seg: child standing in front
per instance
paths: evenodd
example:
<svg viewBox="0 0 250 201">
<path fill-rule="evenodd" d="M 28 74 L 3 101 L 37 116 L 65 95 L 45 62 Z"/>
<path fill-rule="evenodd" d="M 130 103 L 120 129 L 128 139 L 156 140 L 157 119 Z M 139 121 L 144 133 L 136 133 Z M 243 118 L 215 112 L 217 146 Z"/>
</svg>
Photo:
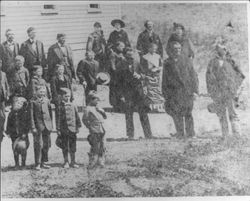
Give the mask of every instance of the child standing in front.
<svg viewBox="0 0 250 201">
<path fill-rule="evenodd" d="M 91 169 L 95 167 L 97 165 L 101 165 L 99 166 L 104 167 L 105 162 L 104 155 L 105 151 L 104 144 L 104 140 L 105 130 L 103 126 L 104 119 L 108 118 L 107 117 L 105 111 L 97 106 L 99 101 L 100 100 L 95 91 L 90 91 L 87 98 L 88 100 L 88 104 L 84 111 L 83 117 L 82 120 L 84 124 L 89 130 L 89 134 L 87 138 L 88 141 L 91 147 L 89 154 L 88 152 L 89 158 L 89 164 L 88 168 Z"/>
<path fill-rule="evenodd" d="M 58 111 L 56 115 L 56 123 L 58 135 L 59 138 L 61 138 L 61 146 L 63 154 L 64 159 L 64 163 L 63 167 L 65 168 L 69 168 L 70 166 L 74 168 L 78 168 L 79 167 L 76 163 L 75 158 L 77 133 L 79 132 L 79 128 L 81 127 L 81 123 L 79 115 L 76 106 L 70 101 L 71 97 L 71 90 L 67 88 L 61 88 L 62 100 L 59 106 L 58 107 Z M 69 164 L 68 155 L 69 154 L 70 154 L 71 162 L 71 164 Z"/>
<path fill-rule="evenodd" d="M 29 125 L 28 104 L 27 100 L 25 98 L 21 97 L 15 97 L 14 99 L 13 97 L 12 107 L 10 112 L 8 116 L 7 124 L 6 133 L 11 139 L 12 143 L 12 147 L 14 156 L 15 164 L 15 168 L 19 168 L 20 167 L 19 162 L 19 155 L 21 155 L 22 159 L 22 164 L 21 162 L 22 167 L 25 167 L 26 163 L 27 150 L 29 146 L 29 142 L 28 135 L 30 127 Z M 23 149 L 19 149 L 17 144 L 21 141 L 23 141 L 24 145 Z"/>
</svg>

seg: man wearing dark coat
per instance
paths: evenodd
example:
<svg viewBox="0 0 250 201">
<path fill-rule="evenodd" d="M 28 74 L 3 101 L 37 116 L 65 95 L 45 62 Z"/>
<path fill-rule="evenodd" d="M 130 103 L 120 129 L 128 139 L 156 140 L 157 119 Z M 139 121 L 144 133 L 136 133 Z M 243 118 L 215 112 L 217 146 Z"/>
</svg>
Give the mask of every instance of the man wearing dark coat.
<svg viewBox="0 0 250 201">
<path fill-rule="evenodd" d="M 163 70 L 163 74 L 162 91 L 164 96 L 166 100 L 165 105 L 166 112 L 173 118 L 175 126 L 177 132 L 176 137 L 183 138 L 185 133 L 187 137 L 191 137 L 195 135 L 193 118 L 192 113 L 193 107 L 194 93 L 198 94 L 198 78 L 193 66 L 191 59 L 182 54 L 181 53 L 181 44 L 175 41 L 171 42 L 171 51 L 172 53 L 169 58 L 165 61 Z"/>
<path fill-rule="evenodd" d="M 5 117 L 5 104 L 9 97 L 9 88 L 7 80 L 6 75 L 1 69 L 2 69 L 2 61 L 0 58 L 0 143 L 2 142 L 4 129 Z"/>
<path fill-rule="evenodd" d="M 106 69 L 105 64 L 106 66 L 106 50 L 105 52 L 106 44 L 106 40 L 105 40 L 101 24 L 99 22 L 95 22 L 94 25 L 94 32 L 91 33 L 88 38 L 86 48 L 86 52 L 94 51 L 95 55 L 94 59 L 99 62 L 100 68 L 99 70 L 101 71 L 105 71 Z"/>
<path fill-rule="evenodd" d="M 55 76 L 56 72 L 56 65 L 59 64 L 63 65 L 65 67 L 65 71 L 64 72 L 69 78 L 72 84 L 72 79 L 75 79 L 75 71 L 73 61 L 73 54 L 71 49 L 70 46 L 65 43 L 66 41 L 65 39 L 66 35 L 62 33 L 58 33 L 60 34 L 57 34 L 57 38 L 58 42 L 51 46 L 48 51 L 48 56 L 47 61 L 48 59 L 48 77 L 50 81 L 53 76 Z"/>
<path fill-rule="evenodd" d="M 7 40 L 0 45 L 0 58 L 2 59 L 3 65 L 3 72 L 5 72 L 8 80 L 10 80 L 10 78 L 14 69 L 15 63 L 15 58 L 19 53 L 19 44 L 14 41 L 14 34 L 12 30 L 11 29 L 7 29 L 6 32 L 6 36 Z"/>
<path fill-rule="evenodd" d="M 122 29 L 125 27 L 125 23 L 121 20 L 117 19 L 113 20 L 112 19 L 111 25 L 116 29 L 112 32 L 111 33 L 107 42 L 107 49 L 115 49 L 117 42 L 123 42 L 125 44 L 125 48 L 131 47 L 127 33 Z"/>
<path fill-rule="evenodd" d="M 24 42 L 21 46 L 20 51 L 20 55 L 22 55 L 24 57 L 25 61 L 24 66 L 29 70 L 29 74 L 32 75 L 33 64 L 34 65 L 40 65 L 43 67 L 43 71 L 46 72 L 46 59 L 45 55 L 44 46 L 42 42 L 38 40 L 36 40 L 36 31 L 34 27 L 30 27 L 27 31 L 29 38 L 29 39 Z M 45 74 L 44 73 L 44 78 L 46 78 Z"/>
<path fill-rule="evenodd" d="M 140 121 L 143 129 L 145 138 L 153 138 L 152 133 L 148 116 L 147 114 L 150 110 L 145 101 L 141 80 L 140 69 L 139 63 L 135 61 L 133 51 L 129 50 L 126 54 L 126 60 L 120 60 L 117 65 L 119 69 L 120 73 L 119 80 L 121 84 L 120 85 L 119 90 L 121 94 L 121 100 L 124 106 L 126 123 L 126 129 L 128 138 L 133 139 L 134 137 L 134 132 L 133 113 L 137 110 L 139 114 Z"/>
<path fill-rule="evenodd" d="M 144 25 L 146 29 L 143 32 L 139 34 L 137 41 L 137 45 L 136 47 L 139 52 L 140 57 L 141 57 L 146 54 L 147 54 L 151 44 L 153 43 L 157 45 L 158 47 L 156 53 L 160 55 L 162 58 L 163 54 L 163 50 L 161 41 L 159 35 L 156 34 L 153 29 L 153 22 L 148 20 L 147 20 Z"/>
<path fill-rule="evenodd" d="M 171 48 L 171 42 L 176 41 L 180 43 L 182 47 L 182 54 L 190 58 L 194 58 L 195 55 L 194 54 L 193 46 L 191 40 L 187 37 L 186 33 L 185 28 L 182 24 L 177 23 L 173 23 L 174 27 L 174 32 L 170 37 L 168 40 L 166 51 L 169 57 L 172 53 Z"/>
</svg>

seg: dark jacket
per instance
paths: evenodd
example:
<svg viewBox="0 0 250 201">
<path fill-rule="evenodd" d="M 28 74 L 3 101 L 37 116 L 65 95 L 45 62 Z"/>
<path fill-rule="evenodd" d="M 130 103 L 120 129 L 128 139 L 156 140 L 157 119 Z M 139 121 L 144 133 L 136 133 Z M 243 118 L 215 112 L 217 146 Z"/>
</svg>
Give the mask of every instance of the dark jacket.
<svg viewBox="0 0 250 201">
<path fill-rule="evenodd" d="M 163 49 L 161 41 L 159 36 L 154 32 L 153 31 L 151 36 L 150 36 L 148 31 L 146 30 L 143 31 L 143 32 L 139 34 L 137 41 L 137 45 L 136 47 L 140 52 L 139 51 L 140 56 L 142 56 L 148 53 L 148 49 L 149 49 L 151 43 L 153 43 L 157 44 L 158 47 L 157 52 L 162 58 L 163 54 Z"/>
<path fill-rule="evenodd" d="M 105 53 L 106 41 L 104 37 L 103 33 L 98 33 L 94 32 L 90 34 L 87 41 L 86 47 L 86 51 L 93 51 L 96 55 Z"/>
<path fill-rule="evenodd" d="M 47 91 L 47 98 L 50 99 L 51 99 L 51 95 L 49 87 L 45 80 L 42 78 L 36 77 L 38 76 L 33 76 L 31 79 L 27 89 L 28 97 L 28 99 L 32 99 L 31 98 L 36 96 L 37 87 L 39 86 L 43 86 L 46 87 Z"/>
<path fill-rule="evenodd" d="M 71 82 L 73 77 L 75 80 L 75 71 L 73 61 L 73 54 L 71 48 L 67 45 L 65 45 L 65 50 L 66 48 L 67 55 L 65 55 L 61 49 L 61 48 L 58 43 L 56 43 L 50 47 L 48 51 L 48 55 L 47 59 L 48 63 L 48 74 L 49 80 L 53 78 L 52 77 L 56 75 L 56 65 L 59 64 L 63 64 L 65 67 L 65 73 L 69 78 Z"/>
<path fill-rule="evenodd" d="M 46 128 L 48 131 L 52 131 L 52 112 L 50 102 L 47 98 L 43 98 L 43 100 L 36 98 L 37 99 L 32 99 L 30 102 L 30 115 L 31 125 L 31 129 L 37 129 L 39 133 L 40 132 L 44 131 Z"/>
<path fill-rule="evenodd" d="M 180 54 L 176 62 L 173 58 L 169 58 L 164 62 L 162 88 L 162 92 L 166 101 L 166 111 L 170 110 L 172 112 L 177 113 L 188 107 L 192 107 L 193 103 L 193 94 L 198 92 L 198 78 L 197 74 L 194 69 L 191 59 Z"/>
<path fill-rule="evenodd" d="M 169 57 L 172 56 L 171 53 L 172 49 L 171 51 L 171 42 L 175 41 L 179 42 L 182 46 L 182 53 L 186 56 L 190 58 L 194 58 L 195 54 L 194 56 L 194 50 L 192 49 L 192 45 L 190 40 L 185 36 L 185 33 L 184 36 L 181 38 L 179 38 L 179 37 L 175 35 L 177 34 L 172 34 L 169 39 L 168 41 L 166 50 Z"/>
<path fill-rule="evenodd" d="M 81 126 L 81 123 L 77 108 L 76 107 L 73 103 L 66 103 L 62 102 L 60 105 L 60 106 L 57 113 L 56 114 L 56 124 L 57 130 L 61 132 L 62 133 L 68 133 L 65 131 L 69 131 L 73 133 L 78 133 Z"/>
<path fill-rule="evenodd" d="M 219 61 L 220 57 L 216 56 L 214 58 L 210 60 L 207 70 L 206 75 L 207 90 L 213 100 L 220 101 L 221 101 L 234 98 L 237 96 L 237 92 L 245 77 L 237 66 L 234 67 L 231 62 L 231 60 L 223 59 L 223 63 L 220 67 Z"/>
<path fill-rule="evenodd" d="M 120 41 L 124 43 L 125 45 L 125 47 L 131 47 L 127 33 L 126 33 L 122 28 L 119 32 L 115 30 L 116 31 L 111 32 L 111 33 L 107 42 L 107 45 L 108 49 L 111 48 L 113 49 L 116 45 L 117 42 Z"/>
<path fill-rule="evenodd" d="M 2 59 L 3 65 L 3 69 L 2 69 L 7 75 L 9 79 L 9 75 L 10 76 L 14 69 L 15 63 L 15 58 L 19 53 L 19 44 L 14 42 L 14 51 L 11 50 L 9 46 L 7 41 L 6 41 L 1 44 L 3 45 L 0 45 L 0 58 Z"/>
<path fill-rule="evenodd" d="M 77 70 L 76 72 L 78 77 L 80 81 L 80 83 L 83 83 L 85 80 L 87 83 L 87 84 L 92 86 L 96 85 L 96 78 L 97 74 L 99 71 L 99 63 L 96 61 L 95 60 L 91 61 L 85 60 L 81 60 L 78 65 Z"/>
<path fill-rule="evenodd" d="M 23 135 L 27 135 L 30 129 L 30 117 L 28 109 L 28 104 L 24 104 L 23 108 L 17 111 L 13 110 L 9 113 L 7 121 L 6 134 L 10 136 L 11 137 L 19 137 Z"/>
<path fill-rule="evenodd" d="M 32 75 L 32 69 L 34 65 L 41 65 L 43 68 L 44 70 L 46 67 L 46 59 L 45 55 L 44 46 L 42 42 L 37 40 L 36 41 L 36 51 L 32 48 L 32 44 L 28 38 L 21 46 L 20 51 L 20 55 L 22 55 L 24 57 L 25 61 L 24 66 L 28 69 L 30 74 Z"/>
<path fill-rule="evenodd" d="M 62 84 L 62 81 L 60 81 L 58 76 L 54 76 L 52 79 L 50 84 L 52 97 L 52 103 L 56 104 L 56 105 L 60 103 L 62 99 L 62 93 L 60 89 L 61 88 L 67 88 L 71 90 L 71 101 L 73 101 L 73 92 L 71 87 L 71 83 L 67 75 L 64 75 L 64 80 Z M 61 82 L 61 86 L 60 84 Z"/>
</svg>

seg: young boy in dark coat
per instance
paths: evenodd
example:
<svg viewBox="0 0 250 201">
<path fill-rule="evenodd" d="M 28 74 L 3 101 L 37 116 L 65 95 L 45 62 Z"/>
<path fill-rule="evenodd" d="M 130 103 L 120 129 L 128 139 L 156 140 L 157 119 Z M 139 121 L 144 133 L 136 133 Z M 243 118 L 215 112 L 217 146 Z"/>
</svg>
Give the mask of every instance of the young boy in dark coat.
<svg viewBox="0 0 250 201">
<path fill-rule="evenodd" d="M 13 155 L 14 153 L 15 167 L 19 169 L 19 155 L 21 155 L 22 159 L 22 167 L 26 166 L 26 162 L 27 150 L 29 146 L 29 142 L 28 135 L 30 127 L 29 126 L 28 104 L 25 98 L 21 97 L 15 97 L 13 100 L 12 107 L 10 112 L 8 116 L 7 123 L 6 133 L 11 139 L 12 143 Z M 21 140 L 23 145 L 22 148 L 19 148 L 19 144 Z"/>
<path fill-rule="evenodd" d="M 62 94 L 62 101 L 59 107 L 58 112 L 56 116 L 56 123 L 58 134 L 58 135 L 61 139 L 62 143 L 62 150 L 64 159 L 64 163 L 63 167 L 66 168 L 70 168 L 68 167 L 70 166 L 74 168 L 80 167 L 76 164 L 75 160 L 76 144 L 77 135 L 76 135 L 79 131 L 80 126 L 81 128 L 81 123 L 79 115 L 76 106 L 70 101 L 71 95 L 71 91 L 67 88 L 61 88 Z M 68 154 L 69 153 L 70 153 L 71 163 L 70 165 L 69 165 Z"/>
<path fill-rule="evenodd" d="M 51 167 L 46 164 L 47 161 L 48 163 L 48 152 L 51 145 L 51 142 L 50 133 L 52 129 L 52 112 L 50 102 L 46 96 L 46 89 L 44 86 L 40 86 L 37 90 L 37 96 L 30 101 L 31 128 L 33 135 L 34 141 L 35 169 L 38 170 L 41 168 L 49 169 Z"/>
<path fill-rule="evenodd" d="M 88 152 L 89 158 L 89 164 L 88 168 L 93 168 L 98 164 L 103 167 L 105 162 L 104 159 L 105 148 L 104 147 L 104 140 L 105 130 L 103 126 L 103 120 L 107 118 L 105 111 L 97 106 L 99 100 L 100 100 L 95 91 L 91 91 L 88 96 L 88 105 L 85 109 L 82 119 L 84 125 L 88 128 L 90 133 L 87 138 L 89 143 L 91 147 L 89 154 Z"/>
</svg>

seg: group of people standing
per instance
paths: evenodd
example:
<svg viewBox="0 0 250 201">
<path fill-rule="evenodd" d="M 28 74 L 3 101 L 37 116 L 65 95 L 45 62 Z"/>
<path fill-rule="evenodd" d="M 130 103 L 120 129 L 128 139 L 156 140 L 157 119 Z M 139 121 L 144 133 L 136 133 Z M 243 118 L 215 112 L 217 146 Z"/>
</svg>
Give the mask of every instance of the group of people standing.
<svg viewBox="0 0 250 201">
<path fill-rule="evenodd" d="M 114 19 L 111 23 L 115 30 L 110 35 L 106 42 L 100 22 L 94 23 L 94 32 L 88 35 L 85 58 L 79 62 L 75 72 L 72 49 L 66 43 L 66 35 L 61 33 L 57 34 L 57 42 L 48 49 L 48 55 L 46 59 L 43 43 L 36 39 L 36 30 L 32 26 L 27 30 L 28 38 L 20 47 L 14 40 L 14 33 L 9 28 L 6 32 L 6 41 L 0 45 L 0 107 L 0 132 L 2 140 L 4 130 L 5 112 L 5 103 L 12 105 L 8 119 L 5 133 L 11 136 L 16 166 L 19 166 L 19 157 L 15 149 L 18 145 L 17 140 L 21 137 L 28 148 L 28 134 L 31 130 L 34 137 L 35 169 L 48 168 L 48 150 L 51 145 L 50 138 L 50 133 L 52 129 L 52 115 L 50 102 L 55 105 L 56 125 L 58 134 L 57 145 L 62 149 L 64 160 L 64 167 L 69 167 L 68 153 L 70 154 L 72 167 L 78 167 L 75 162 L 76 142 L 76 135 L 79 131 L 81 123 L 77 109 L 72 103 L 73 99 L 72 85 L 77 77 L 85 90 L 87 107 L 85 109 L 82 121 L 90 131 L 88 138 L 91 148 L 89 155 L 91 167 L 99 162 L 102 166 L 105 151 L 103 138 L 105 133 L 102 123 L 103 119 L 107 117 L 103 109 L 98 107 L 97 85 L 105 83 L 97 76 L 99 72 L 108 72 L 110 76 L 109 89 L 110 89 L 109 98 L 115 112 L 125 112 L 127 137 L 134 139 L 134 131 L 133 112 L 138 111 L 144 134 L 146 138 L 153 138 L 148 115 L 149 111 L 167 112 L 173 119 L 175 125 L 177 138 L 191 137 L 195 136 L 194 123 L 192 113 L 195 94 L 199 95 L 198 77 L 193 66 L 194 50 L 191 42 L 188 38 L 182 24 L 174 23 L 172 33 L 165 48 L 168 58 L 163 61 L 163 47 L 159 35 L 155 33 L 153 22 L 148 20 L 144 24 L 145 30 L 139 34 L 135 51 L 131 46 L 128 35 L 124 29 L 125 23 L 119 19 Z M 238 117 L 235 108 L 238 96 L 238 90 L 243 81 L 244 76 L 223 44 L 216 44 L 215 55 L 209 63 L 206 75 L 208 92 L 215 103 L 209 105 L 208 110 L 217 114 L 220 120 L 223 136 L 227 136 L 229 131 L 226 111 L 228 111 L 233 133 L 240 136 L 240 129 Z M 25 165 L 26 152 L 22 152 L 22 165 Z M 139 59 L 135 59 L 138 52 Z"/>
</svg>

